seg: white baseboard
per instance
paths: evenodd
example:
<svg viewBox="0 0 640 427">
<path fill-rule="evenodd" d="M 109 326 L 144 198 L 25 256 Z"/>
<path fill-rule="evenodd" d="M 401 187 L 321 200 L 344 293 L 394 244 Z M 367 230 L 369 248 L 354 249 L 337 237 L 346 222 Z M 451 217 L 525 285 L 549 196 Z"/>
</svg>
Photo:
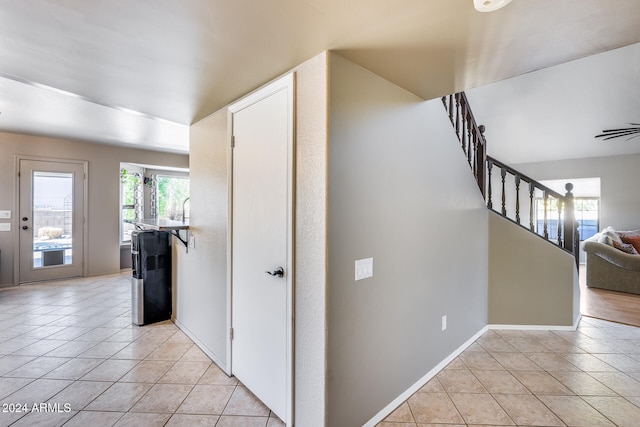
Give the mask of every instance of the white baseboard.
<svg viewBox="0 0 640 427">
<path fill-rule="evenodd" d="M 177 319 L 173 319 L 174 322 L 179 328 L 183 332 L 215 363 L 220 369 L 228 375 L 226 364 L 214 353 L 209 349 L 183 324 Z"/>
<path fill-rule="evenodd" d="M 487 325 L 478 332 L 436 366 L 399 396 L 391 402 L 362 427 L 373 427 L 383 420 L 389 415 L 399 406 L 416 392 L 422 388 L 423 386 L 457 357 L 483 334 L 488 330 Z"/>
<path fill-rule="evenodd" d="M 536 325 L 504 325 L 496 324 L 488 325 L 483 328 L 447 357 L 408 389 L 390 403 L 362 427 L 373 427 L 383 420 L 389 415 L 399 406 L 421 388 L 472 344 L 488 330 L 500 329 L 507 330 L 546 330 L 569 331 L 575 331 L 582 317 L 581 314 L 575 321 L 574 326 Z"/>
<path fill-rule="evenodd" d="M 496 324 L 492 324 L 488 325 L 488 329 L 495 330 L 495 329 L 512 330 L 538 330 L 575 331 L 582 317 L 580 314 L 572 326 L 552 325 L 516 325 Z"/>
</svg>

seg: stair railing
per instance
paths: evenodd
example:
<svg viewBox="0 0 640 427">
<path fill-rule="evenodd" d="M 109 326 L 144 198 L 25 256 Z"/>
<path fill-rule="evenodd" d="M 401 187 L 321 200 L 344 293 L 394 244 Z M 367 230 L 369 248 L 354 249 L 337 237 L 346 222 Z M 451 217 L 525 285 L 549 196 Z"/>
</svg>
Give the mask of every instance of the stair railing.
<svg viewBox="0 0 640 427">
<path fill-rule="evenodd" d="M 484 135 L 485 127 L 477 124 L 464 91 L 441 98 L 467 160 L 471 168 L 488 208 L 574 255 L 577 265 L 579 261 L 579 233 L 574 211 L 573 184 L 567 183 L 565 187 L 567 193 L 562 195 L 486 154 L 486 140 Z M 500 188 L 500 205 L 494 208 L 493 195 L 495 186 Z M 493 175 L 493 169 L 499 169 L 499 175 Z"/>
<path fill-rule="evenodd" d="M 459 92 L 442 98 L 443 103 L 459 140 L 463 151 L 471 168 L 477 183 L 483 196 L 485 195 L 486 159 L 486 141 L 484 135 L 485 126 L 478 126 L 470 107 L 465 92 Z"/>
<path fill-rule="evenodd" d="M 487 157 L 487 193 L 486 197 L 487 207 L 508 219 L 575 255 L 578 263 L 579 251 L 579 235 L 574 210 L 573 184 L 568 183 L 564 186 L 567 192 L 563 195 L 521 173 L 496 159 Z M 499 203 L 494 207 L 494 192 L 499 194 Z"/>
</svg>

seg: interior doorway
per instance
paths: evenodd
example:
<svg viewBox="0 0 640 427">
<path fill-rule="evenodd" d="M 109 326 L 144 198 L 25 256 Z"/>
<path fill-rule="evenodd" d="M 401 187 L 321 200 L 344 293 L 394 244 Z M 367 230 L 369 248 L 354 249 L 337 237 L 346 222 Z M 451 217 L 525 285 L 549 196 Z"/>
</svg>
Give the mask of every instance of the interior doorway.
<svg viewBox="0 0 640 427">
<path fill-rule="evenodd" d="M 229 110 L 232 140 L 231 169 L 231 323 L 232 327 L 231 354 L 231 372 L 286 423 L 292 421 L 293 345 L 293 179 L 293 99 L 294 84 L 293 75 L 289 75 L 231 106 Z"/>
</svg>

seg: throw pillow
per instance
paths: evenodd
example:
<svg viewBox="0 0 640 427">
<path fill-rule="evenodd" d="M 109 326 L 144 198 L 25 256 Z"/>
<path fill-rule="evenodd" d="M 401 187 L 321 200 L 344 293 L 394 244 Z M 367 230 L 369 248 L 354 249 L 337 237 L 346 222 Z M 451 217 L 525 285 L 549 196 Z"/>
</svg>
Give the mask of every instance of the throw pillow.
<svg viewBox="0 0 640 427">
<path fill-rule="evenodd" d="M 622 237 L 622 241 L 626 244 L 631 244 L 636 250 L 636 251 L 640 252 L 640 236 L 638 236 L 623 234 Z"/>
<path fill-rule="evenodd" d="M 603 233 L 600 233 L 600 234 L 597 241 L 600 243 L 601 243 L 605 244 L 609 246 L 613 246 L 613 241 L 611 237 Z"/>
<path fill-rule="evenodd" d="M 617 241 L 613 241 L 613 247 L 626 253 L 634 255 L 639 255 L 639 253 L 633 245 L 629 243 L 618 243 Z"/>
<path fill-rule="evenodd" d="M 603 237 L 608 237 L 612 241 L 616 241 L 619 243 L 623 243 L 623 242 L 620 236 L 615 230 L 613 227 L 609 226 L 609 227 L 605 228 L 601 233 Z"/>
</svg>

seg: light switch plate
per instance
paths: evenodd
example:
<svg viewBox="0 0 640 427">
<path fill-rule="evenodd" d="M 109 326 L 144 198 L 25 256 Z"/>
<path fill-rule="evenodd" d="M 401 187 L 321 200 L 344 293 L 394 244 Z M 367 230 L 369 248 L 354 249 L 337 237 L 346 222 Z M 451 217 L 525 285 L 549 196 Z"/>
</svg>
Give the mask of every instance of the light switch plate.
<svg viewBox="0 0 640 427">
<path fill-rule="evenodd" d="M 0 223 L 0 232 L 6 232 L 11 231 L 11 223 Z"/>
<path fill-rule="evenodd" d="M 366 258 L 368 259 L 355 260 L 355 279 L 356 281 L 371 277 L 373 276 L 373 258 Z"/>
<path fill-rule="evenodd" d="M 189 249 L 190 248 L 195 249 L 196 244 L 195 237 L 193 234 L 189 233 L 188 242 Z"/>
<path fill-rule="evenodd" d="M 9 210 L 0 210 L 0 219 L 10 219 L 11 217 L 11 211 Z"/>
</svg>

